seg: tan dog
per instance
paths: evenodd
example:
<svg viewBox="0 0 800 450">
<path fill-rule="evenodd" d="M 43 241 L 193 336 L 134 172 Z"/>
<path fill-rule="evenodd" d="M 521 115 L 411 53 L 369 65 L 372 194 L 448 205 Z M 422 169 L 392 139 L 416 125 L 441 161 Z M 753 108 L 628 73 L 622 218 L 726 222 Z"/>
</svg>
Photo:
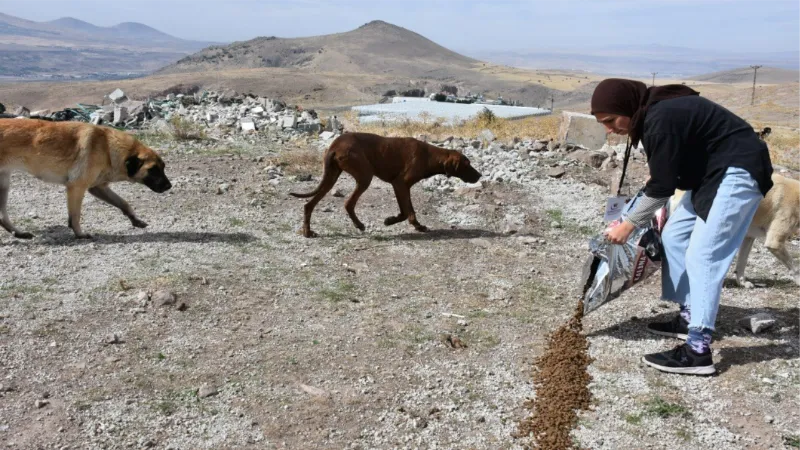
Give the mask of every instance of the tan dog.
<svg viewBox="0 0 800 450">
<path fill-rule="evenodd" d="M 474 183 L 480 179 L 481 174 L 471 166 L 469 159 L 458 151 L 445 149 L 411 138 L 384 137 L 367 133 L 347 133 L 337 138 L 324 155 L 324 170 L 320 184 L 314 191 L 307 193 L 290 193 L 290 195 L 301 198 L 314 197 L 305 204 L 302 234 L 306 237 L 317 236 L 310 228 L 310 220 L 314 207 L 332 188 L 343 171 L 352 175 L 356 182 L 356 188 L 345 203 L 345 208 L 356 228 L 363 231 L 365 228 L 355 214 L 355 204 L 375 177 L 392 184 L 400 210 L 400 214 L 386 218 L 383 223 L 388 226 L 407 220 L 417 231 L 427 231 L 427 228 L 418 222 L 411 202 L 410 189 L 414 184 L 426 178 L 439 174 L 458 177 L 466 182 Z"/>
<path fill-rule="evenodd" d="M 744 275 L 746 264 L 755 239 L 765 238 L 765 247 L 790 270 L 794 282 L 800 286 L 800 269 L 794 265 L 792 258 L 786 247 L 786 242 L 800 229 L 800 182 L 774 173 L 772 179 L 774 185 L 760 203 L 746 236 L 738 252 L 735 271 L 736 281 L 739 286 L 752 287 L 752 283 L 748 282 Z M 670 210 L 674 210 L 684 193 L 678 190 L 670 201 Z"/>
<path fill-rule="evenodd" d="M 87 191 L 99 199 L 120 209 L 130 220 L 134 227 L 144 228 L 148 225 L 136 217 L 129 204 L 110 189 L 109 184 L 113 182 L 128 181 L 144 184 L 155 192 L 163 193 L 172 187 L 164 172 L 164 162 L 156 153 L 129 134 L 110 128 L 75 122 L 54 122 L 26 119 L 0 119 L 0 225 L 19 239 L 31 239 L 33 234 L 18 230 L 11 222 L 7 213 L 7 205 L 11 172 L 18 170 L 26 172 L 44 181 L 65 185 L 67 194 L 68 224 L 78 238 L 92 238 L 89 234 L 82 232 L 80 222 L 82 201 Z"/>
</svg>

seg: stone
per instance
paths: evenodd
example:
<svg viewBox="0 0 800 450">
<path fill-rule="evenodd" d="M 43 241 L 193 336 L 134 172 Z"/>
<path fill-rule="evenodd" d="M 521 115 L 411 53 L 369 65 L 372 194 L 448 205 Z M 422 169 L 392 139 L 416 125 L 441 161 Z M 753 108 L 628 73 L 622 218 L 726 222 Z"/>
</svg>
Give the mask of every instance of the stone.
<svg viewBox="0 0 800 450">
<path fill-rule="evenodd" d="M 256 131 L 256 125 L 254 119 L 250 117 L 244 117 L 240 119 L 240 127 L 243 132 L 252 131 Z"/>
<path fill-rule="evenodd" d="M 199 388 L 197 394 L 198 398 L 205 398 L 213 396 L 219 394 L 218 390 L 215 386 L 206 384 Z"/>
<path fill-rule="evenodd" d="M 579 150 L 570 154 L 569 158 L 582 162 L 587 165 L 594 168 L 600 168 L 604 161 L 607 157 L 607 153 L 599 151 Z"/>
<path fill-rule="evenodd" d="M 258 116 L 262 116 L 265 111 L 264 107 L 258 106 L 250 110 L 251 114 Z"/>
<path fill-rule="evenodd" d="M 607 132 L 604 126 L 598 123 L 593 115 L 564 111 L 562 114 L 562 119 L 557 140 L 563 145 L 568 144 L 578 145 L 588 149 L 599 149 L 603 147 L 607 139 Z"/>
<path fill-rule="evenodd" d="M 209 112 L 209 113 L 206 114 L 206 121 L 210 123 L 216 122 L 218 120 L 219 116 L 218 114 Z"/>
<path fill-rule="evenodd" d="M 341 129 L 341 125 L 339 121 L 337 116 L 330 116 L 326 124 L 325 130 L 327 131 L 336 132 L 340 130 Z"/>
<path fill-rule="evenodd" d="M 470 142 L 470 146 L 471 146 L 475 149 L 476 149 L 480 148 L 481 144 L 482 143 L 478 140 L 474 140 Z"/>
<path fill-rule="evenodd" d="M 311 122 L 313 123 L 299 123 L 296 128 L 297 130 L 301 132 L 313 134 L 317 134 L 321 131 L 322 127 L 320 123 L 316 122 L 317 123 Z"/>
<path fill-rule="evenodd" d="M 532 149 L 532 150 L 536 152 L 540 152 L 546 150 L 547 148 L 547 144 L 543 142 L 538 141 L 533 144 Z"/>
<path fill-rule="evenodd" d="M 19 106 L 21 107 L 16 108 L 13 114 L 19 117 L 30 117 L 30 110 L 23 106 Z"/>
<path fill-rule="evenodd" d="M 127 96 L 125 94 L 121 89 L 117 88 L 112 93 L 108 94 L 108 97 L 111 102 L 118 104 L 123 102 L 127 100 Z"/>
<path fill-rule="evenodd" d="M 225 193 L 229 190 L 230 186 L 230 185 L 226 183 L 221 183 L 223 184 L 218 185 L 217 190 L 217 195 L 220 195 Z"/>
<path fill-rule="evenodd" d="M 340 198 L 345 196 L 345 193 L 340 189 L 338 188 L 334 190 L 332 194 L 333 197 L 340 197 Z"/>
<path fill-rule="evenodd" d="M 169 291 L 165 290 L 160 290 L 153 293 L 152 300 L 155 306 L 159 307 L 172 305 L 176 302 L 176 298 L 175 294 Z"/>
<path fill-rule="evenodd" d="M 30 116 L 43 117 L 47 116 L 50 114 L 50 110 L 46 109 L 42 110 L 39 110 L 31 112 Z"/>
<path fill-rule="evenodd" d="M 552 178 L 561 178 L 566 172 L 564 168 L 560 167 L 554 167 L 556 168 L 552 168 L 547 171 L 547 175 Z"/>
<path fill-rule="evenodd" d="M 487 143 L 491 142 L 495 140 L 495 135 L 489 130 L 488 129 L 484 129 L 480 134 L 480 139 L 485 142 Z"/>
<path fill-rule="evenodd" d="M 293 114 L 289 116 L 283 116 L 282 121 L 279 121 L 279 123 L 280 127 L 285 129 L 288 128 L 295 128 L 295 127 L 297 123 L 296 118 Z"/>
<path fill-rule="evenodd" d="M 116 333 L 110 333 L 104 337 L 103 342 L 104 344 L 109 345 L 113 345 L 123 343 L 123 342 L 120 338 Z"/>
<path fill-rule="evenodd" d="M 118 124 L 122 123 L 129 118 L 128 108 L 123 106 L 116 106 L 114 109 L 113 123 Z"/>
<path fill-rule="evenodd" d="M 600 169 L 605 171 L 607 170 L 614 169 L 617 167 L 617 163 L 613 157 L 609 156 L 603 161 L 603 162 L 600 167 Z"/>
<path fill-rule="evenodd" d="M 775 317 L 768 313 L 762 313 L 764 312 L 741 318 L 738 323 L 744 328 L 750 331 L 754 334 L 758 334 L 774 326 L 777 321 Z"/>
<path fill-rule="evenodd" d="M 319 136 L 320 139 L 325 140 L 331 139 L 336 135 L 331 131 L 323 131 Z"/>
<path fill-rule="evenodd" d="M 43 408 L 48 405 L 49 405 L 49 401 L 45 400 L 37 400 L 35 403 L 36 407 L 39 409 Z"/>
</svg>

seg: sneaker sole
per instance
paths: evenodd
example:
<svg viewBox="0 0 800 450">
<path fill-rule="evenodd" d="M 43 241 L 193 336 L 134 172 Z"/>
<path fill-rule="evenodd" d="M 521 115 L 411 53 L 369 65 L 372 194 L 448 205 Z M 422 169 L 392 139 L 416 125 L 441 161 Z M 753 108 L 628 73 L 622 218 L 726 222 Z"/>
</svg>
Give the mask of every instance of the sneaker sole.
<svg viewBox="0 0 800 450">
<path fill-rule="evenodd" d="M 716 373 L 716 369 L 713 365 L 711 366 L 687 367 L 686 368 L 672 367 L 661 366 L 657 364 L 649 362 L 642 356 L 642 362 L 647 365 L 663 372 L 674 373 L 678 374 L 701 375 L 711 375 Z"/>
<path fill-rule="evenodd" d="M 663 336 L 680 339 L 686 341 L 688 338 L 688 334 L 680 333 L 676 333 L 666 332 L 654 330 L 647 328 L 647 331 L 652 334 Z"/>
</svg>

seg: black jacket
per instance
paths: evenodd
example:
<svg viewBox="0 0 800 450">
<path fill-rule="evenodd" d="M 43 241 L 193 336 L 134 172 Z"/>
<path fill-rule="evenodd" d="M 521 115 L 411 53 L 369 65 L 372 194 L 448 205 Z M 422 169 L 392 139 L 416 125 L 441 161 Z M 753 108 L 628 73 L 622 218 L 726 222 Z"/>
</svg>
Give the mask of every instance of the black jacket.
<svg viewBox="0 0 800 450">
<path fill-rule="evenodd" d="M 746 169 L 757 182 L 764 196 L 772 186 L 772 167 L 767 146 L 744 120 L 716 103 L 699 96 L 688 96 L 661 101 L 650 106 L 645 119 L 642 142 L 646 153 L 651 177 L 645 187 L 645 195 L 654 198 L 670 197 L 676 189 L 692 191 L 692 204 L 699 217 L 706 221 L 723 176 L 729 167 Z"/>
</svg>

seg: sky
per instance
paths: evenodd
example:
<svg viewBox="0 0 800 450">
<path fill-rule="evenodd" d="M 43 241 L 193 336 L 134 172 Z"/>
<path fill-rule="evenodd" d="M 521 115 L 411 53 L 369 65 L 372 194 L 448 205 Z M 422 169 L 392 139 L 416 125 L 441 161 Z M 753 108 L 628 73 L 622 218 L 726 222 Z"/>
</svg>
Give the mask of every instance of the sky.
<svg viewBox="0 0 800 450">
<path fill-rule="evenodd" d="M 383 20 L 412 30 L 446 47 L 460 52 L 505 50 L 510 51 L 593 48 L 632 45 L 661 45 L 730 52 L 800 51 L 800 0 L 533 0 L 523 1 L 501 0 L 282 0 L 144 0 L 126 1 L 92 0 L 0 0 L 0 12 L 36 21 L 46 21 L 68 16 L 102 26 L 108 26 L 123 22 L 140 22 L 183 39 L 224 42 L 251 39 L 258 36 L 298 37 L 349 31 L 372 20 Z"/>
</svg>

